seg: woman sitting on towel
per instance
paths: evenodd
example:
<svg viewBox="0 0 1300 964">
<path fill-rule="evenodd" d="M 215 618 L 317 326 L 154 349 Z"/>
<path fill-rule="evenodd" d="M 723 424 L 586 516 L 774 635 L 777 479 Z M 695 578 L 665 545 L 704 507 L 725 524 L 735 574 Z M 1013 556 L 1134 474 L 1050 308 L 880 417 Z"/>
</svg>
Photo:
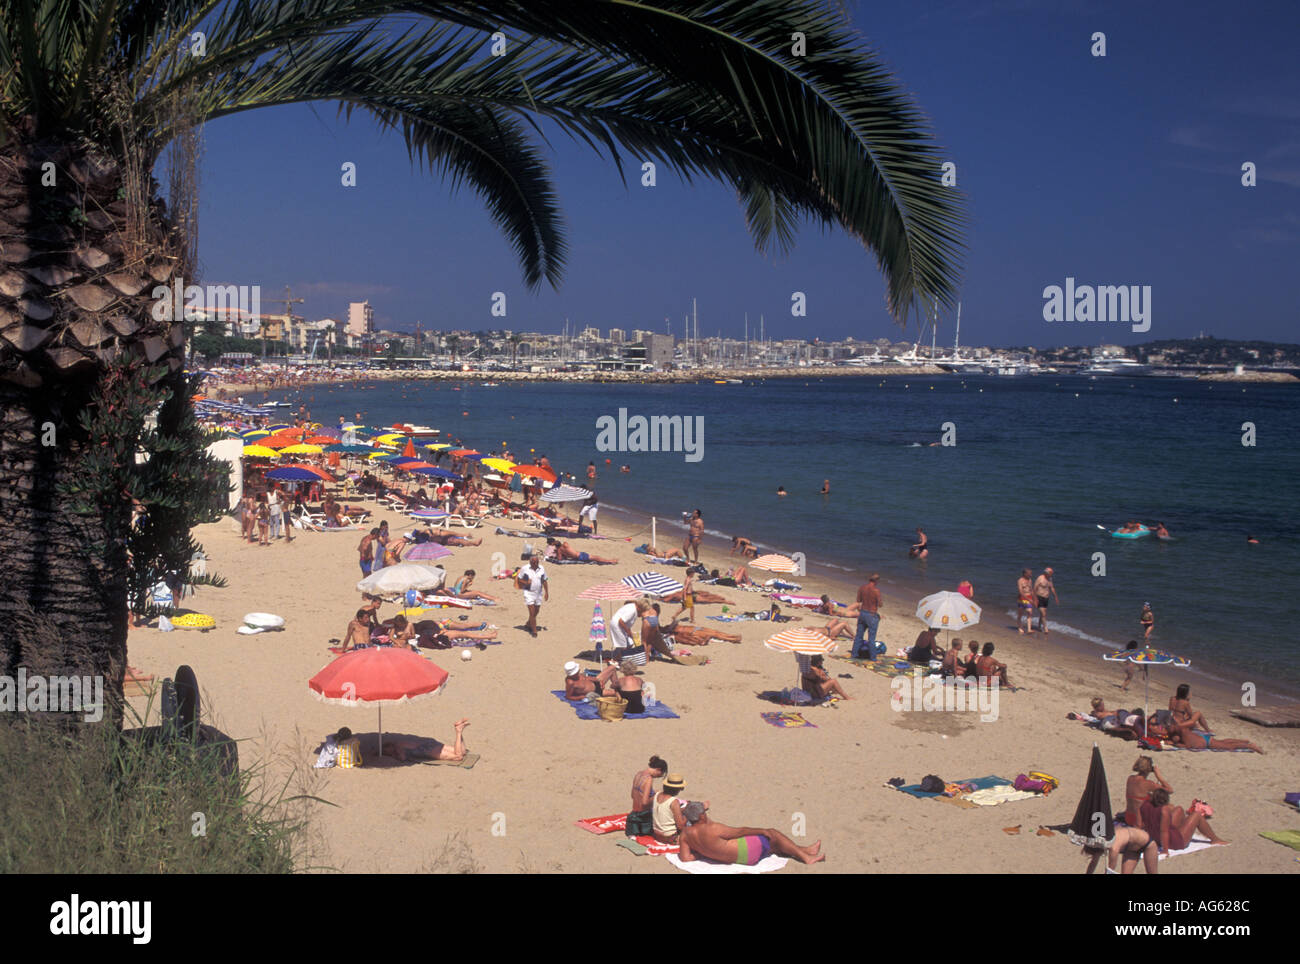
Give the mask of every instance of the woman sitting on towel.
<svg viewBox="0 0 1300 964">
<path fill-rule="evenodd" d="M 1194 833 L 1201 832 L 1213 845 L 1229 843 L 1214 833 L 1205 814 L 1200 812 L 1187 813 L 1182 807 L 1170 805 L 1170 792 L 1162 788 L 1151 790 L 1149 800 L 1140 807 L 1144 826 L 1159 845 L 1159 852 L 1166 855 L 1172 850 L 1181 850 L 1190 845 Z"/>
<path fill-rule="evenodd" d="M 637 675 L 637 666 L 631 659 L 624 659 L 619 666 L 619 675 L 612 682 L 613 691 L 621 698 L 627 702 L 625 713 L 633 714 L 645 713 L 642 690 L 643 686 L 641 679 Z"/>
<path fill-rule="evenodd" d="M 1264 751 L 1251 741 L 1241 739 L 1215 738 L 1206 733 L 1195 730 L 1191 724 L 1180 726 L 1176 724 L 1169 731 L 1168 739 L 1170 743 L 1190 749 L 1235 750 L 1248 750 L 1262 754 Z"/>
<path fill-rule="evenodd" d="M 1159 789 L 1169 792 L 1173 789 L 1162 777 L 1150 756 L 1144 755 L 1138 758 L 1132 768 L 1134 773 L 1128 777 L 1126 784 L 1126 808 L 1124 816 L 1125 822 L 1132 827 L 1141 828 L 1145 827 L 1142 815 L 1143 805 L 1147 803 L 1153 791 Z M 1153 775 L 1155 780 L 1150 780 Z"/>
<path fill-rule="evenodd" d="M 829 676 L 824 669 L 824 657 L 820 655 L 815 655 L 811 657 L 809 670 L 802 676 L 801 683 L 804 689 L 817 700 L 823 700 L 833 695 L 845 700 L 850 699 L 844 691 L 840 683 Z"/>
<path fill-rule="evenodd" d="M 414 641 L 416 634 L 414 627 L 410 625 L 406 617 L 399 613 L 393 617 L 389 634 L 389 643 L 396 647 L 408 646 L 412 649 L 418 651 L 418 647 Z"/>
</svg>

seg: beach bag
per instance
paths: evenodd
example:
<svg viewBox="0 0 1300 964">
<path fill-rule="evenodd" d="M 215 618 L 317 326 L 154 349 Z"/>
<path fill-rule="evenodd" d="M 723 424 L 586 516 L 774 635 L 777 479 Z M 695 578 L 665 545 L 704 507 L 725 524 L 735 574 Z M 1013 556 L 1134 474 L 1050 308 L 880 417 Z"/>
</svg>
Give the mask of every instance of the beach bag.
<svg viewBox="0 0 1300 964">
<path fill-rule="evenodd" d="M 619 721 L 624 719 L 624 715 L 627 705 L 627 701 L 619 698 L 601 697 L 595 700 L 598 716 L 603 721 Z"/>
<path fill-rule="evenodd" d="M 807 691 L 801 688 L 796 687 L 794 688 L 787 688 L 782 691 L 781 697 L 783 705 L 801 706 L 812 704 L 812 697 Z"/>
<path fill-rule="evenodd" d="M 887 651 L 887 645 L 880 641 L 878 641 L 873 644 L 872 649 L 873 656 L 878 656 L 885 655 Z"/>
<path fill-rule="evenodd" d="M 945 782 L 938 776 L 932 774 L 924 777 L 919 786 L 920 792 L 933 793 L 944 793 L 946 786 Z"/>
<path fill-rule="evenodd" d="M 1022 773 L 1017 775 L 1013 783 L 1016 790 L 1021 791 L 1028 791 L 1036 793 L 1045 793 L 1050 792 L 1050 785 L 1043 781 L 1033 779 Z"/>
<path fill-rule="evenodd" d="M 1030 779 L 1034 780 L 1041 781 L 1048 785 L 1048 789 L 1042 792 L 1047 793 L 1051 790 L 1059 788 L 1060 781 L 1052 775 L 1037 771 L 1030 771 L 1028 775 Z"/>
<path fill-rule="evenodd" d="M 626 817 L 625 835 L 632 837 L 648 835 L 653 833 L 652 810 L 637 812 L 630 812 Z"/>
</svg>

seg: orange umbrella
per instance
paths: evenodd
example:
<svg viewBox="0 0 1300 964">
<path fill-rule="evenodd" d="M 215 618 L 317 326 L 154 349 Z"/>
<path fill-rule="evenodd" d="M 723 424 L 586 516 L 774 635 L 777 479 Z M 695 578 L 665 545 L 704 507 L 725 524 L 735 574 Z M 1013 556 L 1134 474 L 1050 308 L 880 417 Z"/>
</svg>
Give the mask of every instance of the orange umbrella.
<svg viewBox="0 0 1300 964">
<path fill-rule="evenodd" d="M 335 481 L 334 477 L 327 472 L 314 465 L 302 463 L 294 463 L 294 464 L 282 466 L 283 467 L 296 468 L 308 471 L 319 476 L 322 480 L 331 482 Z"/>
<path fill-rule="evenodd" d="M 313 436 L 302 439 L 302 444 L 309 444 L 325 446 L 338 444 L 338 439 L 327 436 Z"/>
<path fill-rule="evenodd" d="M 513 470 L 515 474 L 534 477 L 554 483 L 557 479 L 556 473 L 552 470 L 540 466 L 532 465 L 516 465 Z"/>
<path fill-rule="evenodd" d="M 468 449 L 456 449 L 449 452 L 450 455 L 454 457 L 462 457 L 470 455 L 476 455 L 481 454 L 478 450 Z"/>
<path fill-rule="evenodd" d="M 407 470 L 419 468 L 433 468 L 436 466 L 420 461 L 395 464 L 394 469 Z"/>
<path fill-rule="evenodd" d="M 402 453 L 403 457 L 416 457 L 416 452 L 413 440 L 408 438 Z"/>
<path fill-rule="evenodd" d="M 271 448 L 278 449 L 287 447 L 293 445 L 300 444 L 301 440 L 300 437 L 286 434 L 274 434 L 258 440 L 258 444 Z"/>
</svg>

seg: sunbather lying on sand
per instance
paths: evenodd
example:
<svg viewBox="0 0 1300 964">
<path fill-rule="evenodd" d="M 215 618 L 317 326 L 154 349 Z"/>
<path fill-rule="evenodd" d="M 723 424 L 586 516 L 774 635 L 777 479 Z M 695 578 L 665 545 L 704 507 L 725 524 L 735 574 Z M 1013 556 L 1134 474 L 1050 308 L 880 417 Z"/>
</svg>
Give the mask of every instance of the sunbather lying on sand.
<svg viewBox="0 0 1300 964">
<path fill-rule="evenodd" d="M 497 601 L 498 598 L 470 588 L 477 573 L 472 569 L 467 569 L 461 578 L 454 583 L 449 589 L 444 589 L 445 594 L 456 598 L 472 600 Z"/>
<path fill-rule="evenodd" d="M 707 804 L 693 800 L 682 811 L 688 825 L 680 833 L 680 859 L 685 862 L 703 858 L 722 863 L 752 866 L 771 854 L 796 859 L 807 865 L 825 860 L 820 840 L 807 847 L 802 847 L 775 828 L 732 827 L 709 820 Z"/>
<path fill-rule="evenodd" d="M 860 607 L 857 603 L 847 607 L 838 606 L 833 603 L 828 595 L 822 595 L 820 605 L 814 608 L 814 612 L 823 615 L 834 617 L 825 626 L 823 630 L 828 637 L 834 639 L 842 635 L 852 639 L 855 634 L 856 620 Z"/>
<path fill-rule="evenodd" d="M 729 570 L 725 576 L 721 576 L 718 569 L 711 570 L 709 581 L 714 584 L 726 587 L 736 587 L 754 584 L 747 574 L 746 567 L 740 566 Z"/>
<path fill-rule="evenodd" d="M 1180 746 L 1190 749 L 1238 750 L 1243 749 L 1262 754 L 1264 751 L 1251 741 L 1240 739 L 1217 738 L 1198 731 L 1190 724 L 1183 726 L 1175 725 L 1168 731 L 1168 741 L 1176 746 Z"/>
<path fill-rule="evenodd" d="M 645 543 L 636 551 L 642 551 L 647 555 L 668 560 L 680 558 L 684 558 L 682 550 L 677 548 L 658 547 Z"/>
<path fill-rule="evenodd" d="M 463 736 L 463 730 L 469 723 L 468 719 L 460 719 L 454 725 L 456 736 L 454 746 L 450 747 L 436 740 L 427 740 L 396 737 L 383 743 L 383 753 L 404 762 L 424 759 L 457 762 L 464 760 L 466 752 Z"/>
<path fill-rule="evenodd" d="M 739 634 L 726 633 L 715 629 L 682 624 L 675 621 L 662 628 L 664 634 L 673 637 L 676 642 L 690 646 L 699 646 L 708 645 L 713 639 L 737 644 L 743 641 Z"/>
<path fill-rule="evenodd" d="M 417 645 L 424 648 L 447 648 L 464 641 L 489 640 L 496 639 L 498 631 L 494 628 L 487 628 L 485 623 L 473 629 L 461 627 L 451 622 L 440 622 L 433 620 L 421 620 L 414 625 Z"/>
<path fill-rule="evenodd" d="M 606 565 L 617 564 L 618 560 L 610 558 L 597 556 L 586 552 L 580 552 L 572 548 L 568 542 L 562 542 L 553 538 L 547 540 L 549 546 L 553 546 L 555 557 L 559 560 L 564 561 L 601 564 Z"/>
<path fill-rule="evenodd" d="M 472 547 L 481 545 L 483 539 L 471 540 L 465 536 L 453 533 L 445 528 L 434 530 L 430 527 L 428 531 L 430 541 L 437 542 L 445 546 L 464 547 Z"/>
</svg>

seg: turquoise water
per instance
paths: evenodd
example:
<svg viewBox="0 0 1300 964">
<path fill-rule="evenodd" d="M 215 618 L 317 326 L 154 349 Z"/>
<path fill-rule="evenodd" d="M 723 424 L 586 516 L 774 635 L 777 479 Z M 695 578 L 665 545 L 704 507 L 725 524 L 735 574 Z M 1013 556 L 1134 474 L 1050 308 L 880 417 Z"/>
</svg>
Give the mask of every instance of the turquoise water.
<svg viewBox="0 0 1300 964">
<path fill-rule="evenodd" d="M 1054 566 L 1061 605 L 1050 610 L 1054 631 L 1111 646 L 1135 637 L 1142 603 L 1150 600 L 1157 620 L 1153 641 L 1227 679 L 1300 683 L 1300 657 L 1288 634 L 1300 621 L 1300 516 L 1292 508 L 1300 488 L 1300 386 L 1210 384 L 1173 379 L 1048 376 L 1019 379 L 897 376 L 778 379 L 741 385 L 463 384 L 420 382 L 312 389 L 280 397 L 303 401 L 326 426 L 360 410 L 370 425 L 400 420 L 433 426 L 484 451 L 507 443 L 517 458 L 534 450 L 583 479 L 588 460 L 599 466 L 597 489 L 607 512 L 624 506 L 676 521 L 681 511 L 700 507 L 710 531 L 729 537 L 737 532 L 763 545 L 856 575 L 878 569 L 890 592 L 906 597 L 972 580 L 986 617 L 1009 624 L 1019 569 Z M 703 416 L 703 458 L 690 463 L 681 452 L 597 452 L 597 418 L 617 415 L 621 406 L 631 415 Z M 1114 540 L 1098 529 L 1133 519 L 1165 522 L 1175 539 Z M 906 555 L 917 525 L 923 526 L 934 548 L 923 565 Z M 1244 422 L 1255 424 L 1256 446 L 1242 446 Z M 956 445 L 931 447 L 943 434 L 951 422 Z M 1105 554 L 1105 576 L 1093 576 L 1095 552 Z M 818 494 L 828 477 L 832 494 Z"/>
</svg>

